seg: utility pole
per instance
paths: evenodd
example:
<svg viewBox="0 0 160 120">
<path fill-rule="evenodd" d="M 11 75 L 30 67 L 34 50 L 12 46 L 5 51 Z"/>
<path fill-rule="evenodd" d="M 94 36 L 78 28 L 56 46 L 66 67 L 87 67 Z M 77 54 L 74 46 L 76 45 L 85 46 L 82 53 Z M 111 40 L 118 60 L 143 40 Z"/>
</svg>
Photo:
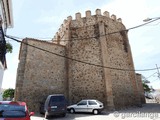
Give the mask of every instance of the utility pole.
<svg viewBox="0 0 160 120">
<path fill-rule="evenodd" d="M 159 69 L 156 63 L 156 66 L 158 74 L 158 78 L 160 79 L 160 74 Z"/>
</svg>

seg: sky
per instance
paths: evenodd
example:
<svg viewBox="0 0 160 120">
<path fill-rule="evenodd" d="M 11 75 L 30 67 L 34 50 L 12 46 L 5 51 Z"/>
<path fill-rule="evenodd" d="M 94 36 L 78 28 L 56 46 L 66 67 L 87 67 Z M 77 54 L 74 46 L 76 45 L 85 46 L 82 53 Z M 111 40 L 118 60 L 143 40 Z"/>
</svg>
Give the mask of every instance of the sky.
<svg viewBox="0 0 160 120">
<path fill-rule="evenodd" d="M 82 17 L 85 17 L 85 11 L 91 10 L 92 15 L 95 15 L 96 8 L 101 9 L 101 12 L 108 11 L 110 15 L 115 14 L 118 18 L 122 18 L 122 21 L 126 28 L 130 28 L 144 23 L 143 20 L 147 18 L 153 18 L 160 17 L 160 1 L 158 0 L 98 0 L 89 0 L 91 1 L 83 0 L 24 0 L 12 0 L 13 18 L 14 23 L 14 27 L 7 30 L 7 35 L 15 36 L 22 39 L 27 37 L 32 38 L 50 40 L 54 37 L 55 34 L 58 30 L 64 19 L 67 19 L 68 16 L 72 16 L 73 19 L 75 19 L 75 13 L 80 12 L 82 15 Z M 145 69 L 156 68 L 156 64 L 160 68 L 160 46 L 159 48 L 160 42 L 160 20 L 145 26 L 135 29 L 129 31 L 128 36 L 132 52 L 132 55 L 135 69 L 139 69 L 141 70 Z M 19 60 L 18 60 L 20 44 L 16 42 L 9 39 L 5 40 L 13 45 L 13 52 L 6 55 L 7 63 L 8 68 L 5 70 L 3 79 L 2 88 L 6 89 L 9 88 L 15 88 L 17 69 Z M 157 74 L 158 70 L 151 71 L 146 71 L 144 72 L 136 71 L 146 77 L 150 81 L 149 85 L 156 89 L 160 89 L 160 79 Z"/>
</svg>

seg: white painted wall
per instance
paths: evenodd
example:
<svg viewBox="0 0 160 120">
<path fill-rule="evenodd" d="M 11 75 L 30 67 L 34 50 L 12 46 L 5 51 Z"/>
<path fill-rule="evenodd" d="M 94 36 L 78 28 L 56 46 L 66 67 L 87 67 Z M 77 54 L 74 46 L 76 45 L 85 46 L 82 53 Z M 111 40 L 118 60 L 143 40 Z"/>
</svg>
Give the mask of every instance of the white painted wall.
<svg viewBox="0 0 160 120">
<path fill-rule="evenodd" d="M 4 69 L 0 61 L 0 102 L 2 99 L 2 83 L 3 79 Z"/>
<path fill-rule="evenodd" d="M 2 83 L 4 71 L 3 69 L 0 69 L 0 89 L 2 87 Z"/>
<path fill-rule="evenodd" d="M 0 60 L 0 90 L 2 86 L 3 75 L 4 73 L 4 68 Z"/>
</svg>

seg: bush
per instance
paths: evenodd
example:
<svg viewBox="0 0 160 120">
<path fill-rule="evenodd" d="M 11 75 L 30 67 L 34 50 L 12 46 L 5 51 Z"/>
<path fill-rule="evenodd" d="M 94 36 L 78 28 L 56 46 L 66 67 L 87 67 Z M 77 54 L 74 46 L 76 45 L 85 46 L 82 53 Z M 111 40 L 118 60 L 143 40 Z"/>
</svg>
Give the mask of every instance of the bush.
<svg viewBox="0 0 160 120">
<path fill-rule="evenodd" d="M 14 92 L 15 90 L 11 88 L 7 89 L 4 91 L 2 98 L 3 96 L 3 99 L 12 98 L 10 99 L 14 98 Z"/>
</svg>

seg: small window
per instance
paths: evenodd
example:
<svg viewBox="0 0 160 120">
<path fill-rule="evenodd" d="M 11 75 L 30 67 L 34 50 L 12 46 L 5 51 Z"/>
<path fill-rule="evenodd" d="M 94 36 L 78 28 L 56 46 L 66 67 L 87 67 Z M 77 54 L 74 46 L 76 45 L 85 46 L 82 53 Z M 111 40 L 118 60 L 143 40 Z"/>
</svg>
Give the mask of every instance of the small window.
<svg viewBox="0 0 160 120">
<path fill-rule="evenodd" d="M 87 105 L 87 101 L 82 101 L 77 104 L 78 105 Z"/>
<path fill-rule="evenodd" d="M 94 101 L 88 101 L 88 104 L 91 105 L 96 105 L 98 104 Z"/>
</svg>

